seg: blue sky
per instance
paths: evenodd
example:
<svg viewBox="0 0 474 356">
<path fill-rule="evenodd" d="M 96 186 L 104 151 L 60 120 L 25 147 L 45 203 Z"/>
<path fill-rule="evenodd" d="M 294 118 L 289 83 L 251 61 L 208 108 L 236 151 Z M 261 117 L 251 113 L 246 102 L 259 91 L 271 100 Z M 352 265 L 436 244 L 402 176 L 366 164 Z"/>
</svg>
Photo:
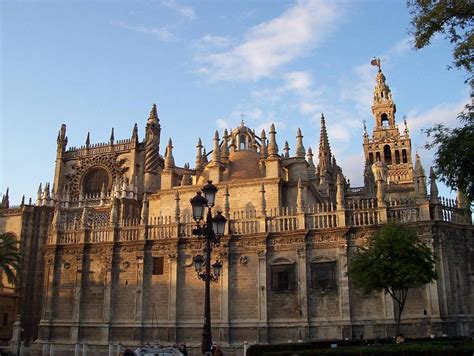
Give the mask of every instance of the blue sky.
<svg viewBox="0 0 474 356">
<path fill-rule="evenodd" d="M 66 123 L 70 146 L 83 145 L 88 131 L 94 143 L 107 141 L 113 126 L 116 139 L 129 138 L 134 122 L 138 123 L 140 139 L 152 104 L 157 104 L 162 127 L 162 153 L 169 136 L 173 139 L 175 161 L 180 166 L 187 162 L 194 164 L 196 140 L 200 136 L 207 148 L 211 150 L 213 131 L 237 126 L 243 112 L 246 125 L 259 131 L 275 122 L 280 149 L 286 140 L 294 148 L 296 129 L 301 126 L 305 147 L 317 152 L 319 133 L 319 116 L 325 112 L 330 142 L 339 164 L 354 187 L 362 183 L 363 158 L 362 141 L 362 121 L 366 119 L 370 133 L 374 124 L 370 110 L 376 71 L 369 63 L 374 56 L 382 57 L 382 66 L 397 106 L 397 120 L 401 125 L 406 114 L 414 147 L 418 146 L 427 172 L 433 155 L 422 148 L 426 138 L 419 132 L 437 121 L 456 126 L 455 116 L 468 101 L 469 93 L 463 72 L 446 69 L 452 60 L 450 43 L 442 38 L 436 38 L 431 46 L 419 51 L 412 50 L 408 33 L 410 17 L 405 1 L 191 1 L 173 0 L 122 1 L 13 1 L 0 1 L 1 45 L 0 60 L 1 72 L 1 158 L 0 193 L 10 186 L 10 204 L 18 204 L 22 194 L 35 198 L 38 184 L 53 179 L 57 133 L 62 123 Z"/>
</svg>

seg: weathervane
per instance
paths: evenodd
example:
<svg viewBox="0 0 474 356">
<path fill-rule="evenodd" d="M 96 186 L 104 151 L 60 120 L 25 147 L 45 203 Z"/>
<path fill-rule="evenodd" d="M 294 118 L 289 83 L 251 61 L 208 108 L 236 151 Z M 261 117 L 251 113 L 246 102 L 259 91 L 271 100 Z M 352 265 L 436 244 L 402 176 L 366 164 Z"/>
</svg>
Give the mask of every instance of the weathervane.
<svg viewBox="0 0 474 356">
<path fill-rule="evenodd" d="M 377 57 L 375 57 L 371 60 L 370 64 L 374 66 L 377 66 L 379 71 L 381 71 L 381 59 Z"/>
</svg>

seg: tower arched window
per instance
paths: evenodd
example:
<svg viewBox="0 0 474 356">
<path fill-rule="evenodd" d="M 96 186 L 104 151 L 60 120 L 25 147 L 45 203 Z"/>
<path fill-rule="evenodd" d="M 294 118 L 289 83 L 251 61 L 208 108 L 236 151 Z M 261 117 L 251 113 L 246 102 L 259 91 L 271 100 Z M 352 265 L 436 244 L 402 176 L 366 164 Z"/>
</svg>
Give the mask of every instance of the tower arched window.
<svg viewBox="0 0 474 356">
<path fill-rule="evenodd" d="M 400 154 L 399 150 L 396 150 L 395 153 L 395 158 L 396 164 L 400 164 Z"/>
<path fill-rule="evenodd" d="M 104 169 L 99 167 L 95 167 L 88 171 L 84 177 L 82 185 L 84 193 L 87 195 L 95 194 L 100 194 L 103 185 L 107 189 L 109 185 L 109 176 L 108 172 Z"/>
<path fill-rule="evenodd" d="M 385 145 L 384 148 L 384 160 L 387 165 L 392 164 L 392 160 L 391 149 L 389 145 Z"/>
<path fill-rule="evenodd" d="M 384 112 L 381 116 L 381 126 L 387 127 L 389 126 L 389 122 L 388 115 L 385 113 Z"/>
<path fill-rule="evenodd" d="M 407 163 L 407 153 L 405 149 L 403 149 L 402 152 L 402 159 L 403 163 Z"/>
</svg>

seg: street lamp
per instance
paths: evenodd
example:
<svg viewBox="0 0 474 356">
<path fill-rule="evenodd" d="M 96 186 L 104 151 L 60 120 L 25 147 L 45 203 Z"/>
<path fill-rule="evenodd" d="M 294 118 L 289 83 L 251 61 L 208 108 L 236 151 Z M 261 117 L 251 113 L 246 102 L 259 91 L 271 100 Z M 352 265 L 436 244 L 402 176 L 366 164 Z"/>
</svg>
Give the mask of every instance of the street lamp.
<svg viewBox="0 0 474 356">
<path fill-rule="evenodd" d="M 225 226 L 227 220 L 219 210 L 213 218 L 211 208 L 214 206 L 216 194 L 219 188 L 212 184 L 212 180 L 208 182 L 202 189 L 202 193 L 200 192 L 190 200 L 192 207 L 193 217 L 197 225 L 192 234 L 206 241 L 205 256 L 198 255 L 193 258 L 194 265 L 198 278 L 205 281 L 204 322 L 202 336 L 202 354 L 211 351 L 212 343 L 210 301 L 210 283 L 218 281 L 222 268 L 221 262 L 217 261 L 212 264 L 212 273 L 211 266 L 212 246 L 219 246 L 221 236 L 223 235 Z M 207 205 L 208 209 L 206 219 L 204 223 L 204 212 Z"/>
</svg>

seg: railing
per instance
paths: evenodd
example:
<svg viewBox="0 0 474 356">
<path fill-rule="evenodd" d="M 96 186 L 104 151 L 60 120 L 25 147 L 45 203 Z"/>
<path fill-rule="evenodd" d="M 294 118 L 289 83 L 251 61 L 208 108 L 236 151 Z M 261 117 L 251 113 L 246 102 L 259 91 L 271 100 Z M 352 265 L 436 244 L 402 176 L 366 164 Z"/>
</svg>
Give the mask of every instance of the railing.
<svg viewBox="0 0 474 356">
<path fill-rule="evenodd" d="M 178 224 L 174 223 L 173 224 L 153 225 L 149 226 L 148 229 L 148 239 L 154 240 L 163 239 L 167 239 L 178 236 L 177 235 L 178 228 Z"/>
<path fill-rule="evenodd" d="M 58 237 L 57 244 L 72 244 L 77 243 L 80 241 L 80 237 L 82 233 L 82 231 L 76 230 L 61 232 L 58 233 Z"/>
<path fill-rule="evenodd" d="M 98 243 L 111 241 L 110 237 L 109 239 L 110 228 L 92 228 L 90 232 L 89 242 L 94 243 Z"/>
<path fill-rule="evenodd" d="M 371 198 L 367 199 L 353 199 L 348 201 L 346 205 L 346 225 L 351 226 L 363 226 L 374 225 L 378 224 L 379 220 L 379 215 L 377 209 L 377 203 L 375 199 Z"/>
<path fill-rule="evenodd" d="M 231 216 L 231 220 L 229 222 L 229 234 L 236 234 L 240 235 L 256 233 L 260 232 L 260 221 L 257 217 L 256 211 L 252 209 L 246 210 L 240 210 L 232 212 Z"/>
</svg>

